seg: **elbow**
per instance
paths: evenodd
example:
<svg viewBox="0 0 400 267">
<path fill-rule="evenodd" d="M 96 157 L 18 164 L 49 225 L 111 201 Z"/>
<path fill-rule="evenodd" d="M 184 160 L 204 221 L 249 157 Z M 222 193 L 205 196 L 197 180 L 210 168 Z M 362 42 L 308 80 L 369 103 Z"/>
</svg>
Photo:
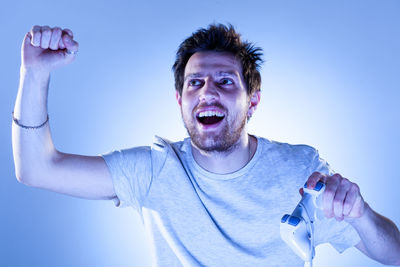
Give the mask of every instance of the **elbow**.
<svg viewBox="0 0 400 267">
<path fill-rule="evenodd" d="M 18 182 L 24 184 L 24 180 L 20 174 L 16 172 L 15 171 L 15 175 Z"/>
<path fill-rule="evenodd" d="M 27 186 L 31 186 L 34 187 L 36 186 L 35 181 L 32 176 L 33 175 L 29 175 L 29 172 L 18 169 L 15 170 L 15 175 L 18 182 Z"/>
<path fill-rule="evenodd" d="M 22 164 L 23 160 L 19 158 L 18 158 L 14 160 L 15 176 L 18 182 L 25 185 L 30 186 L 32 186 L 33 185 L 31 172 L 32 172 L 32 168 L 27 164 Z"/>
<path fill-rule="evenodd" d="M 33 185 L 32 181 L 26 174 L 22 174 L 22 172 L 16 170 L 15 175 L 18 182 L 20 183 L 28 186 L 32 186 Z"/>
<path fill-rule="evenodd" d="M 52 164 L 55 160 L 54 157 L 38 157 L 38 160 L 32 160 L 31 158 L 22 160 L 23 159 L 19 159 L 14 161 L 15 171 L 15 176 L 18 182 L 25 185 L 35 187 L 39 187 L 43 185 L 44 179 L 49 175 L 47 175 L 52 168 Z"/>
</svg>

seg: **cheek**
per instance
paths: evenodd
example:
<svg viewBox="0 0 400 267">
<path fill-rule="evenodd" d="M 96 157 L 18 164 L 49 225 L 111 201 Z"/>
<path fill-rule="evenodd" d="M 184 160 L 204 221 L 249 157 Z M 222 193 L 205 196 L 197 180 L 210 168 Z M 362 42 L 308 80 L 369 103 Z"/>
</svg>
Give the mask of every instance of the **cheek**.
<svg viewBox="0 0 400 267">
<path fill-rule="evenodd" d="M 193 102 L 190 97 L 183 95 L 181 99 L 181 109 L 184 114 L 188 115 L 192 113 L 193 107 Z"/>
<path fill-rule="evenodd" d="M 247 113 L 248 109 L 249 102 L 246 95 L 241 95 L 234 98 L 230 99 L 228 108 L 230 108 L 232 113 L 239 114 L 245 112 Z"/>
</svg>

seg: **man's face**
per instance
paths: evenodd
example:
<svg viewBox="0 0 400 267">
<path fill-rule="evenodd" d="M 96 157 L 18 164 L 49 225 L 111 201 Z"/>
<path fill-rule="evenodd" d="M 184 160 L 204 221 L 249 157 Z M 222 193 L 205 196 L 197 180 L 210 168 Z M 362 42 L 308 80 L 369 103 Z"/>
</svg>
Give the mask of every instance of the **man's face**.
<svg viewBox="0 0 400 267">
<path fill-rule="evenodd" d="M 186 66 L 184 74 L 184 83 L 181 97 L 177 91 L 177 99 L 180 106 L 183 120 L 186 128 L 195 146 L 204 151 L 226 151 L 234 147 L 241 136 L 246 134 L 245 128 L 248 115 L 253 112 L 259 100 L 259 91 L 256 95 L 256 103 L 247 95 L 246 86 L 242 74 L 242 68 L 240 63 L 231 53 L 207 51 L 208 52 L 198 52 L 191 56 Z"/>
</svg>

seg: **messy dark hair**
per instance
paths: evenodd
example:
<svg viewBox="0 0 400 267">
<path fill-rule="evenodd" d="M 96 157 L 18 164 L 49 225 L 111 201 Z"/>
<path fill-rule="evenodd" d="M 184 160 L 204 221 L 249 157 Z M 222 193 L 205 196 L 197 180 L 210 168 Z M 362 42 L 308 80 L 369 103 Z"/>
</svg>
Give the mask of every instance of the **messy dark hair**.
<svg viewBox="0 0 400 267">
<path fill-rule="evenodd" d="M 174 72 L 175 80 L 175 88 L 181 96 L 184 82 L 184 73 L 186 65 L 189 59 L 194 53 L 206 51 L 227 52 L 232 53 L 238 60 L 241 64 L 243 72 L 242 74 L 247 88 L 247 94 L 250 95 L 256 91 L 260 90 L 261 82 L 261 76 L 259 70 L 260 66 L 263 61 L 261 57 L 262 55 L 262 49 L 253 45 L 251 42 L 241 41 L 239 32 L 238 34 L 232 25 L 226 26 L 222 24 L 211 24 L 207 29 L 202 28 L 193 33 L 190 37 L 183 41 L 179 47 L 176 56 L 176 60 L 172 68 Z"/>
</svg>

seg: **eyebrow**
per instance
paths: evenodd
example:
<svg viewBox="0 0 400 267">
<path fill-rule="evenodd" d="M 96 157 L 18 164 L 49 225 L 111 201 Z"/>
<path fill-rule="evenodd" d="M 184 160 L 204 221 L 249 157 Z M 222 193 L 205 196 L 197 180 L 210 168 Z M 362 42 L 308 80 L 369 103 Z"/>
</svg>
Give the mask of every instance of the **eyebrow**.
<svg viewBox="0 0 400 267">
<path fill-rule="evenodd" d="M 237 76 L 235 71 L 220 71 L 215 73 L 217 77 L 222 76 Z M 204 75 L 204 73 L 199 72 L 201 73 L 189 73 L 189 74 L 185 76 L 184 81 L 185 81 L 190 78 L 198 78 L 206 75 Z"/>
<path fill-rule="evenodd" d="M 219 71 L 215 73 L 215 76 L 219 77 L 222 76 L 222 77 L 227 76 L 237 76 L 235 71 Z M 205 76 L 205 74 L 201 72 L 197 72 L 193 73 L 190 73 L 184 77 L 186 78 L 183 80 L 185 81 L 190 78 L 198 78 L 204 76 Z"/>
</svg>

